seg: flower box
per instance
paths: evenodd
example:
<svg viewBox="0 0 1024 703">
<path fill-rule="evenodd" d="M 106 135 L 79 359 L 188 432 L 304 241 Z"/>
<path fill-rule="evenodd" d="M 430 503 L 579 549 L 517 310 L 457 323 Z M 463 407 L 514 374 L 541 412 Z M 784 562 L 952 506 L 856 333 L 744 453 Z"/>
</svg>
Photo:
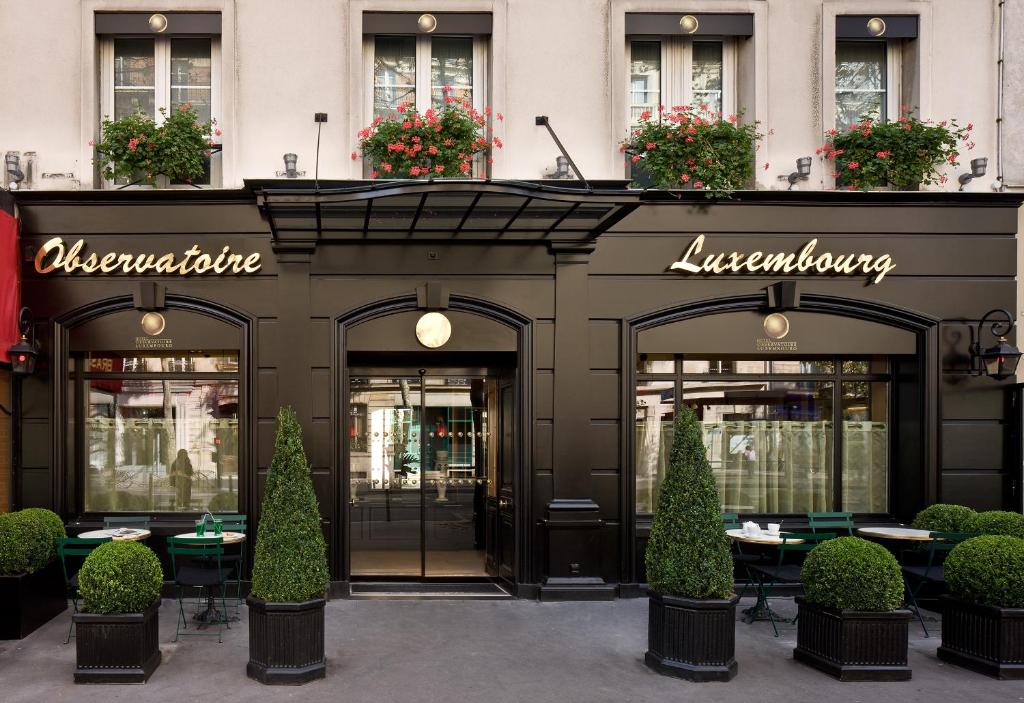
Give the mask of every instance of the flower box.
<svg viewBox="0 0 1024 703">
<path fill-rule="evenodd" d="M 1024 679 L 1024 608 L 1004 608 L 970 603 L 949 595 L 944 595 L 939 597 L 942 605 L 942 643 L 936 652 L 941 660 L 1001 679 Z"/>
<path fill-rule="evenodd" d="M 270 602 L 250 596 L 246 600 L 249 610 L 249 661 L 247 667 L 247 676 L 264 684 L 296 685 L 326 677 L 325 640 L 325 598 L 317 598 L 302 602 Z"/>
<path fill-rule="evenodd" d="M 735 612 L 738 596 L 728 599 L 697 599 L 673 597 L 651 592 L 649 601 L 648 651 L 645 656 L 646 665 L 662 674 L 699 682 L 716 681 L 729 681 L 737 675 L 738 667 L 735 657 Z"/>
<path fill-rule="evenodd" d="M 76 668 L 74 674 L 74 683 L 109 684 L 146 683 L 161 661 L 161 653 L 159 649 L 159 600 L 144 612 L 119 614 L 77 613 L 73 616 L 76 632 Z"/>
<path fill-rule="evenodd" d="M 0 576 L 0 628 L 0 640 L 23 638 L 67 609 L 67 595 L 60 562 L 54 559 L 46 566 L 32 573 L 6 576 Z"/>
</svg>

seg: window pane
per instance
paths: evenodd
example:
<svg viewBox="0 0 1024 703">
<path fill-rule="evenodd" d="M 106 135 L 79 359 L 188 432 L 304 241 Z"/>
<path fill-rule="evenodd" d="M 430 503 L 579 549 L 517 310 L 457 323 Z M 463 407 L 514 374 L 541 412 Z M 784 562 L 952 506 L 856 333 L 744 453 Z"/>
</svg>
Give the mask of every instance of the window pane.
<svg viewBox="0 0 1024 703">
<path fill-rule="evenodd" d="M 853 375 L 884 374 L 888 374 L 888 358 L 884 356 L 875 356 L 868 359 L 843 360 L 842 364 L 842 370 L 843 374 Z"/>
<path fill-rule="evenodd" d="M 705 445 L 725 512 L 795 513 L 832 510 L 833 442 L 832 402 L 833 384 L 829 382 L 787 382 L 750 380 L 737 382 L 684 382 L 682 403 L 695 407 L 702 426 Z"/>
<path fill-rule="evenodd" d="M 114 120 L 136 112 L 155 118 L 155 73 L 154 40 L 145 38 L 139 39 L 114 39 Z"/>
<path fill-rule="evenodd" d="M 473 96 L 473 39 L 469 37 L 436 37 L 432 39 L 431 56 L 431 103 L 434 108 L 440 108 L 443 104 L 443 87 L 448 86 L 454 88 L 450 95 L 459 101 L 467 100 L 472 104 Z"/>
<path fill-rule="evenodd" d="M 232 352 L 178 352 L 163 354 L 141 354 L 137 352 L 96 352 L 87 354 L 84 372 L 90 373 L 238 373 L 238 356 Z"/>
<path fill-rule="evenodd" d="M 880 120 L 886 120 L 886 43 L 877 41 L 838 41 L 836 45 L 836 115 L 837 127 L 843 129 L 858 121 L 862 115 L 873 114 Z"/>
<path fill-rule="evenodd" d="M 712 112 L 718 113 L 722 112 L 723 68 L 723 51 L 721 42 L 694 42 L 692 52 L 692 85 L 693 101 L 698 105 L 707 104 Z"/>
<path fill-rule="evenodd" d="M 635 405 L 636 419 L 636 505 L 638 513 L 652 513 L 656 507 L 657 493 L 665 473 L 672 442 L 675 400 L 675 384 L 671 381 L 642 382 L 637 385 Z"/>
<path fill-rule="evenodd" d="M 631 41 L 630 114 L 631 125 L 639 122 L 641 113 L 647 111 L 656 116 L 658 106 L 661 102 L 661 43 L 656 41 Z"/>
<path fill-rule="evenodd" d="M 886 513 L 888 506 L 888 459 L 889 455 L 888 438 L 888 385 L 883 382 L 854 381 L 842 383 L 843 444 L 842 449 L 843 473 L 843 510 L 868 513 Z"/>
<path fill-rule="evenodd" d="M 238 381 L 166 380 L 129 380 L 94 379 L 86 382 L 88 412 L 85 424 L 86 442 L 85 510 L 91 512 L 196 512 L 210 510 L 226 512 L 238 509 Z"/>
<path fill-rule="evenodd" d="M 377 36 L 375 40 L 374 81 L 374 116 L 386 116 L 394 111 L 400 103 L 416 104 L 416 37 L 385 37 Z"/>
<path fill-rule="evenodd" d="M 746 359 L 727 356 L 703 356 L 687 355 L 683 361 L 683 374 L 835 374 L 835 362 L 831 359 Z"/>
<path fill-rule="evenodd" d="M 211 117 L 212 66 L 211 53 L 211 40 L 207 38 L 173 38 L 171 42 L 171 58 L 170 73 L 171 101 L 170 108 L 174 110 L 187 103 L 191 103 L 200 122 L 208 122 Z"/>
<path fill-rule="evenodd" d="M 674 355 L 670 354 L 642 354 L 638 355 L 637 373 L 667 373 L 671 374 L 675 372 L 675 364 Z"/>
</svg>

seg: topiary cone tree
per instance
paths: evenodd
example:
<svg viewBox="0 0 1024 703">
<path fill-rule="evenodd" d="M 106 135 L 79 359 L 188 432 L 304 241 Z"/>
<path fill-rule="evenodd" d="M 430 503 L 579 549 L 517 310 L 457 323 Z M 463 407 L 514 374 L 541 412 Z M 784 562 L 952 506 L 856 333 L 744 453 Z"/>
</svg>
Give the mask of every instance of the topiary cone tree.
<svg viewBox="0 0 1024 703">
<path fill-rule="evenodd" d="M 646 552 L 647 577 L 650 588 L 663 595 L 696 599 L 727 599 L 733 596 L 733 569 L 729 538 L 725 535 L 721 514 L 721 505 L 703 441 L 699 420 L 692 409 L 684 406 L 676 416 L 669 466 L 661 487 Z"/>
<path fill-rule="evenodd" d="M 733 572 L 729 541 L 723 526 L 720 503 L 702 437 L 700 424 L 693 410 L 683 407 L 677 415 L 668 471 L 662 483 L 646 553 L 647 576 L 650 589 L 647 665 L 662 674 L 697 681 L 728 681 L 736 675 L 738 667 L 735 657 L 735 606 L 738 599 L 733 593 Z"/>
<path fill-rule="evenodd" d="M 266 488 L 260 516 L 252 578 L 252 595 L 265 601 L 282 602 L 301 602 L 324 596 L 329 579 L 325 541 L 320 524 L 320 514 L 303 446 L 301 429 L 293 409 L 287 407 L 280 410 L 273 458 L 267 477 Z"/>
</svg>

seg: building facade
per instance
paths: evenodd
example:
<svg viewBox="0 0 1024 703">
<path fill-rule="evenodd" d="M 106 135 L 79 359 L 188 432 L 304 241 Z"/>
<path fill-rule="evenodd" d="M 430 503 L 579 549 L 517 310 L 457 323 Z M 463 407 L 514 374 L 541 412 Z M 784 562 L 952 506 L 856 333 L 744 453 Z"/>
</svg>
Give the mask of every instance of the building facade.
<svg viewBox="0 0 1024 703">
<path fill-rule="evenodd" d="M 31 185 L 15 192 L 22 225 L 22 294 L 43 347 L 39 372 L 16 383 L 13 503 L 53 507 L 80 530 L 116 512 L 151 513 L 156 534 L 174 534 L 206 510 L 258 516 L 279 407 L 294 406 L 302 423 L 337 588 L 362 580 L 495 579 L 527 598 L 598 598 L 637 593 L 644 580 L 642 550 L 666 465 L 673 417 L 683 404 L 697 409 L 725 512 L 797 522 L 809 511 L 846 510 L 863 520 L 903 521 L 936 500 L 1020 510 L 1019 406 L 1012 381 L 970 374 L 977 322 L 991 310 L 1017 311 L 1018 194 L 992 192 L 993 172 L 954 193 L 957 179 L 923 192 L 837 191 L 830 165 L 815 158 L 808 180 L 787 192 L 795 158 L 815 154 L 827 132 L 870 110 L 892 120 L 908 105 L 926 117 L 974 122 L 974 151 L 998 170 L 1000 16 L 995 2 L 965 12 L 958 2 L 652 2 L 448 2 L 441 8 L 407 2 L 181 3 L 163 9 L 164 29 L 152 32 L 154 10 L 126 2 L 61 2 L 42 10 L 2 3 L 0 53 L 65 68 L 47 82 L 17 74 L 7 83 L 25 109 L 0 114 L 1 147 L 34 153 Z M 640 111 L 697 100 L 763 125 L 754 189 L 718 201 L 693 192 L 628 189 L 628 166 L 617 148 Z M 351 154 L 359 130 L 402 98 L 428 107 L 441 85 L 451 85 L 494 116 L 493 130 L 506 145 L 472 180 L 371 181 Z M 212 157 L 205 186 L 119 189 L 95 173 L 91 146 L 103 115 L 176 108 L 184 100 L 218 120 L 223 149 Z M 536 116 L 545 115 L 586 179 L 550 179 L 559 151 Z M 56 26 L 77 39 L 59 47 L 43 40 Z M 297 154 L 299 179 L 282 174 L 284 153 Z M 975 47 L 965 54 L 942 50 L 956 42 Z"/>
</svg>

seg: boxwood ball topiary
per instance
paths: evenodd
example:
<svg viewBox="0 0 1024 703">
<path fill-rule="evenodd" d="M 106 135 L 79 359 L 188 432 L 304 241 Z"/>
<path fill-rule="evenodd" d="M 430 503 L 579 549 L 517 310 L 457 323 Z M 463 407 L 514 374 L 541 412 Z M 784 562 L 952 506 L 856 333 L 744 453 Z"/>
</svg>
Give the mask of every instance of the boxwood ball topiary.
<svg viewBox="0 0 1024 703">
<path fill-rule="evenodd" d="M 733 596 L 733 568 L 728 537 L 725 533 L 721 517 L 721 505 L 703 441 L 700 422 L 692 409 L 683 406 L 675 420 L 674 437 L 668 469 L 661 488 L 646 551 L 647 578 L 651 589 L 663 595 L 691 598 L 725 599 Z"/>
<path fill-rule="evenodd" d="M 1003 535 L 1024 538 L 1024 514 L 1006 511 L 987 511 L 973 515 L 967 523 L 965 532 L 972 532 L 984 535 Z"/>
<path fill-rule="evenodd" d="M 29 509 L 0 515 L 0 575 L 14 575 L 34 572 L 46 566 L 55 555 L 58 517 L 50 511 L 39 509 Z M 63 536 L 63 524 L 61 523 L 60 531 Z"/>
<path fill-rule="evenodd" d="M 1002 535 L 986 535 L 969 539 L 959 544 L 951 550 L 944 564 L 945 579 L 951 593 L 962 600 L 983 605 L 1007 608 L 1024 608 L 1024 539 Z"/>
<path fill-rule="evenodd" d="M 23 514 L 34 516 L 39 522 L 40 526 L 44 526 L 49 535 L 52 549 L 51 556 L 56 558 L 56 546 L 57 540 L 67 536 L 63 520 L 55 513 L 47 509 L 41 508 L 27 508 L 20 511 Z"/>
<path fill-rule="evenodd" d="M 809 553 L 802 568 L 802 576 L 805 586 L 806 601 L 841 610 L 884 612 L 895 610 L 903 605 L 904 584 L 901 568 L 892 554 L 882 546 L 856 537 L 843 537 L 822 542 Z"/>
<path fill-rule="evenodd" d="M 932 505 L 922 510 L 916 515 L 912 524 L 913 528 L 937 532 L 966 532 L 968 522 L 977 513 L 972 509 L 966 506 L 954 504 L 940 504 Z"/>
<path fill-rule="evenodd" d="M 320 513 L 302 443 L 301 428 L 292 408 L 282 408 L 279 413 L 273 460 L 267 476 L 266 490 L 260 515 L 252 580 L 252 596 L 274 602 L 300 602 L 324 596 L 329 579 L 326 555 L 326 545 L 320 525 Z"/>
<path fill-rule="evenodd" d="M 163 581 L 163 573 L 159 560 L 152 550 L 138 542 L 116 541 L 102 544 L 87 556 L 78 574 L 79 590 L 83 600 L 83 612 L 103 614 L 143 612 L 159 600 Z"/>
</svg>

